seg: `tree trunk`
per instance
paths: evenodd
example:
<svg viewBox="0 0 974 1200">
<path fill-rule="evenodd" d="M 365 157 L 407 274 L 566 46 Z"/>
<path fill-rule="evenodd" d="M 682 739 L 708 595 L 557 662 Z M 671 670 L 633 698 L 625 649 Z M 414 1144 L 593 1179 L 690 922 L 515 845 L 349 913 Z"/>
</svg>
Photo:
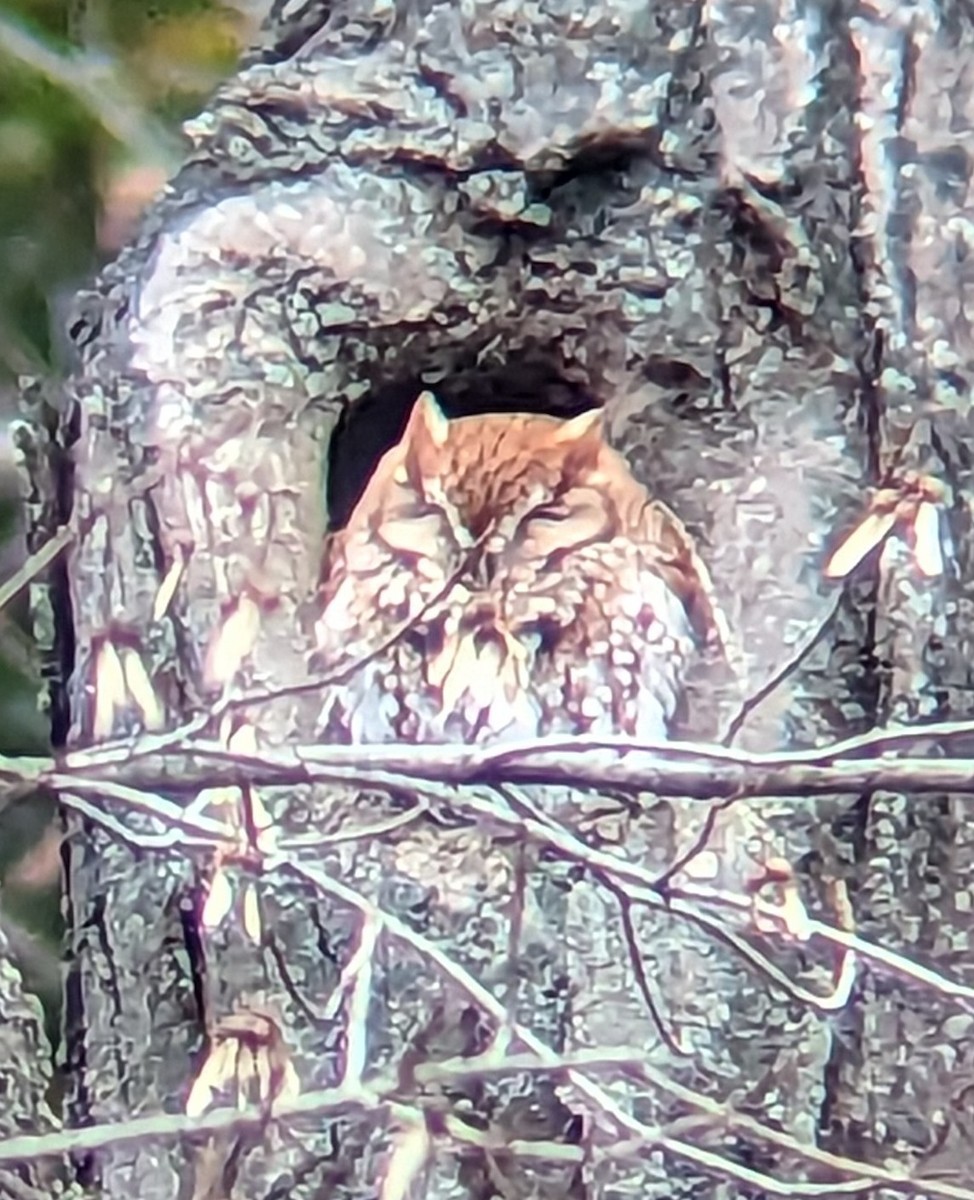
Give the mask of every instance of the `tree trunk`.
<svg viewBox="0 0 974 1200">
<path fill-rule="evenodd" d="M 687 737 L 727 736 L 749 751 L 805 748 L 903 721 L 966 718 L 970 692 L 967 398 L 972 354 L 966 316 L 970 17 L 951 3 L 629 3 L 277 3 L 260 46 L 188 131 L 193 149 L 134 244 L 83 299 L 76 324 L 70 578 L 75 644 L 69 747 L 186 726 L 238 753 L 314 743 L 323 699 L 312 668 L 316 590 L 327 523 L 346 520 L 378 455 L 397 439 L 415 396 L 432 388 L 450 417 L 487 410 L 572 415 L 597 403 L 634 476 L 683 520 L 709 569 L 727 626 L 732 682 L 686 678 Z M 125 829 L 71 813 L 69 1036 L 70 1123 L 80 1127 L 199 1107 L 201 1069 L 220 1100 L 255 1099 L 269 1112 L 229 1130 L 122 1138 L 73 1163 L 102 1197 L 251 1196 L 733 1196 L 875 1178 L 877 1168 L 943 1175 L 974 1196 L 965 1125 L 970 1007 L 943 987 L 861 958 L 851 999 L 827 1010 L 840 965 L 836 947 L 747 906 L 798 895 L 817 920 L 863 937 L 966 985 L 971 845 L 960 797 L 883 793 L 739 800 L 720 811 L 706 847 L 656 896 L 598 867 L 597 852 L 661 875 L 692 847 L 706 809 L 693 800 L 566 789 L 410 789 L 377 773 L 372 789 L 340 781 L 258 789 L 279 838 L 337 835 L 262 872 L 245 851 L 147 843 L 165 830 L 120 794 L 83 795 Z M 845 582 L 822 576 L 829 548 L 862 515 L 874 484 L 906 495 L 909 471 L 941 481 L 953 552 L 939 578 L 917 574 L 907 513 Z M 232 773 L 194 811 L 227 817 L 255 794 Z M 707 886 L 743 900 L 738 914 L 699 896 Z M 232 911 L 217 922 L 213 890 L 229 880 Z M 291 1071 L 319 1106 L 294 1112 Z M 161 779 L 161 798 L 193 799 Z"/>
</svg>

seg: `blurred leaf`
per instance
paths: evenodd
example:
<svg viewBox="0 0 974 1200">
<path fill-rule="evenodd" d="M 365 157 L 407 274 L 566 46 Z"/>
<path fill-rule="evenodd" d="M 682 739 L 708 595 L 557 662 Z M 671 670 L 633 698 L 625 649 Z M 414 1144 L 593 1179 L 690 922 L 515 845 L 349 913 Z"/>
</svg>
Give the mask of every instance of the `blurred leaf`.
<svg viewBox="0 0 974 1200">
<path fill-rule="evenodd" d="M 231 71 L 249 29 L 236 9 L 204 0 L 165 0 L 144 4 L 123 0 L 0 0 L 0 383 L 23 373 L 56 367 L 52 334 L 52 299 L 81 285 L 96 270 L 102 248 L 113 254 L 134 229 L 138 214 L 157 189 L 157 185 L 127 190 L 122 201 L 117 190 L 120 176 L 160 180 L 172 173 L 179 161 L 178 121 L 196 112 L 219 81 Z"/>
<path fill-rule="evenodd" d="M 18 520 L 20 504 L 17 498 L 11 495 L 4 495 L 0 491 L 0 545 L 7 543 L 13 536 L 18 526 Z"/>
<path fill-rule="evenodd" d="M 56 805 L 52 794 L 44 792 L 36 792 L 15 802 L 0 811 L 0 883 L 6 883 L 17 871 L 28 855 L 35 851 L 48 829 L 52 827 L 56 812 Z M 20 878 L 21 888 L 48 885 L 52 880 L 39 878 L 36 872 L 32 872 L 32 878 Z"/>
</svg>

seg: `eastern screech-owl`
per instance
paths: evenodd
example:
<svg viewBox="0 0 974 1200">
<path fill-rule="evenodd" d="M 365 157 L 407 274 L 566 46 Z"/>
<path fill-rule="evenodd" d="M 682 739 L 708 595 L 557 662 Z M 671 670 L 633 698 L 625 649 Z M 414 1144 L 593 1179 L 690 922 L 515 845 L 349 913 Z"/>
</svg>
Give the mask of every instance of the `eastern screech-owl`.
<svg viewBox="0 0 974 1200">
<path fill-rule="evenodd" d="M 417 400 L 401 440 L 383 456 L 346 526 L 326 546 L 316 634 L 322 668 L 337 681 L 328 691 L 321 721 L 322 733 L 359 740 L 479 740 L 568 732 L 618 733 L 661 739 L 678 704 L 681 674 L 690 650 L 715 632 L 706 573 L 679 521 L 633 478 L 624 459 L 606 444 L 598 409 L 566 421 L 542 415 L 489 414 L 447 420 L 428 392 Z"/>
</svg>

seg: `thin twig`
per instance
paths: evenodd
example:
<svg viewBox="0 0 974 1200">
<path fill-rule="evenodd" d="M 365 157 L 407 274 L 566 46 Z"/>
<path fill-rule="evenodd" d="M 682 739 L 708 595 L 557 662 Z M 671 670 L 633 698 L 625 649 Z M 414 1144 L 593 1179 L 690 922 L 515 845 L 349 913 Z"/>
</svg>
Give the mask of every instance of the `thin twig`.
<svg viewBox="0 0 974 1200">
<path fill-rule="evenodd" d="M 48 567 L 73 540 L 74 534 L 68 526 L 61 526 L 39 550 L 29 556 L 17 571 L 12 574 L 0 587 L 0 609 L 4 608 L 18 592 Z"/>
<path fill-rule="evenodd" d="M 797 670 L 808 656 L 821 642 L 832 625 L 843 602 L 843 596 L 841 592 L 836 598 L 829 612 L 814 628 L 812 632 L 790 657 L 759 687 L 745 699 L 719 739 L 720 744 L 730 747 L 753 711 L 779 688 L 787 678 Z"/>
<path fill-rule="evenodd" d="M 218 716 L 229 710 L 236 710 L 256 704 L 265 704 L 281 698 L 307 694 L 343 684 L 354 678 L 367 666 L 391 649 L 422 624 L 447 597 L 469 571 L 471 562 L 482 547 L 488 535 L 484 533 L 466 550 L 459 565 L 421 607 L 398 625 L 371 650 L 345 666 L 320 673 L 300 682 L 273 688 L 262 687 L 234 696 L 228 695 L 220 700 L 212 716 Z"/>
</svg>

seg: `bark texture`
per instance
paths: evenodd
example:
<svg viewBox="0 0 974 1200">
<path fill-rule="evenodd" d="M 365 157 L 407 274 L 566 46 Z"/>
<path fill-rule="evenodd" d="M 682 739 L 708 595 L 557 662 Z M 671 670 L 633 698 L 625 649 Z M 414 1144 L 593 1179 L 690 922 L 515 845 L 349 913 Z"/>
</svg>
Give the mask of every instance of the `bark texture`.
<svg viewBox="0 0 974 1200">
<path fill-rule="evenodd" d="M 417 393 L 432 388 L 449 414 L 528 410 L 566 417 L 601 404 L 609 441 L 693 534 L 729 626 L 732 678 L 686 680 L 689 733 L 712 736 L 821 630 L 811 652 L 733 727 L 738 743 L 754 749 L 807 746 L 890 722 L 969 715 L 971 686 L 969 390 L 973 350 L 968 313 L 973 27 L 963 4 L 927 3 L 487 0 L 275 1 L 260 46 L 187 131 L 193 147 L 135 243 L 83 298 L 72 333 L 82 361 L 70 384 L 73 476 L 71 744 L 184 722 L 211 709 L 224 689 L 285 689 L 309 681 L 321 543 L 328 521 L 347 518 L 378 455 L 398 438 Z M 595 871 L 472 816 L 475 798 L 457 792 L 399 826 L 414 797 L 389 791 L 265 789 L 260 799 L 283 833 L 386 829 L 319 848 L 311 865 L 340 889 L 292 871 L 249 880 L 247 864 L 229 863 L 237 908 L 204 936 L 198 919 L 214 866 L 204 853 L 139 851 L 91 824 L 76 827 L 71 849 L 70 1120 L 82 1126 L 182 1108 L 201 1060 L 205 1033 L 245 1010 L 272 1015 L 303 1090 L 341 1086 L 356 1054 L 367 1079 L 398 1071 L 397 1103 L 278 1121 L 229 1141 L 129 1141 L 76 1164 L 100 1196 L 418 1196 L 727 1197 L 765 1190 L 760 1174 L 828 1184 L 842 1172 L 707 1121 L 680 1128 L 688 1107 L 629 1068 L 593 1069 L 598 1095 L 565 1070 L 494 1070 L 430 1081 L 417 1066 L 486 1053 L 507 1033 L 522 1051 L 525 1031 L 559 1055 L 628 1048 L 645 1063 L 814 1147 L 974 1185 L 967 1140 L 971 1015 L 952 1001 L 879 969 L 862 969 L 849 1005 L 825 1015 L 757 972 L 730 943 L 662 908 L 631 903 Z M 970 984 L 971 837 L 958 799 L 870 794 L 730 806 L 711 835 L 716 882 L 743 895 L 773 856 L 793 864 L 807 906 L 829 918 L 836 879 L 846 883 L 860 933 Z M 922 581 L 894 539 L 845 585 L 821 578 L 828 539 L 860 513 L 867 487 L 908 468 L 936 476 L 950 488 L 941 520 L 954 548 L 942 578 Z M 664 871 L 692 841 L 700 820 L 690 805 L 550 791 L 507 797 L 633 863 Z M 210 735 L 273 745 L 316 738 L 321 690 L 252 702 Z M 812 992 L 827 994 L 835 959 L 747 921 L 735 929 Z M 239 905 L 255 888 L 264 934 L 248 938 Z M 506 1018 L 477 1001 L 465 978 L 487 988 Z M 740 1165 L 735 1174 L 693 1153 L 701 1148 Z M 178 581 L 165 613 L 156 602 L 164 580 Z M 157 700 L 136 702 L 142 671 Z"/>
</svg>

